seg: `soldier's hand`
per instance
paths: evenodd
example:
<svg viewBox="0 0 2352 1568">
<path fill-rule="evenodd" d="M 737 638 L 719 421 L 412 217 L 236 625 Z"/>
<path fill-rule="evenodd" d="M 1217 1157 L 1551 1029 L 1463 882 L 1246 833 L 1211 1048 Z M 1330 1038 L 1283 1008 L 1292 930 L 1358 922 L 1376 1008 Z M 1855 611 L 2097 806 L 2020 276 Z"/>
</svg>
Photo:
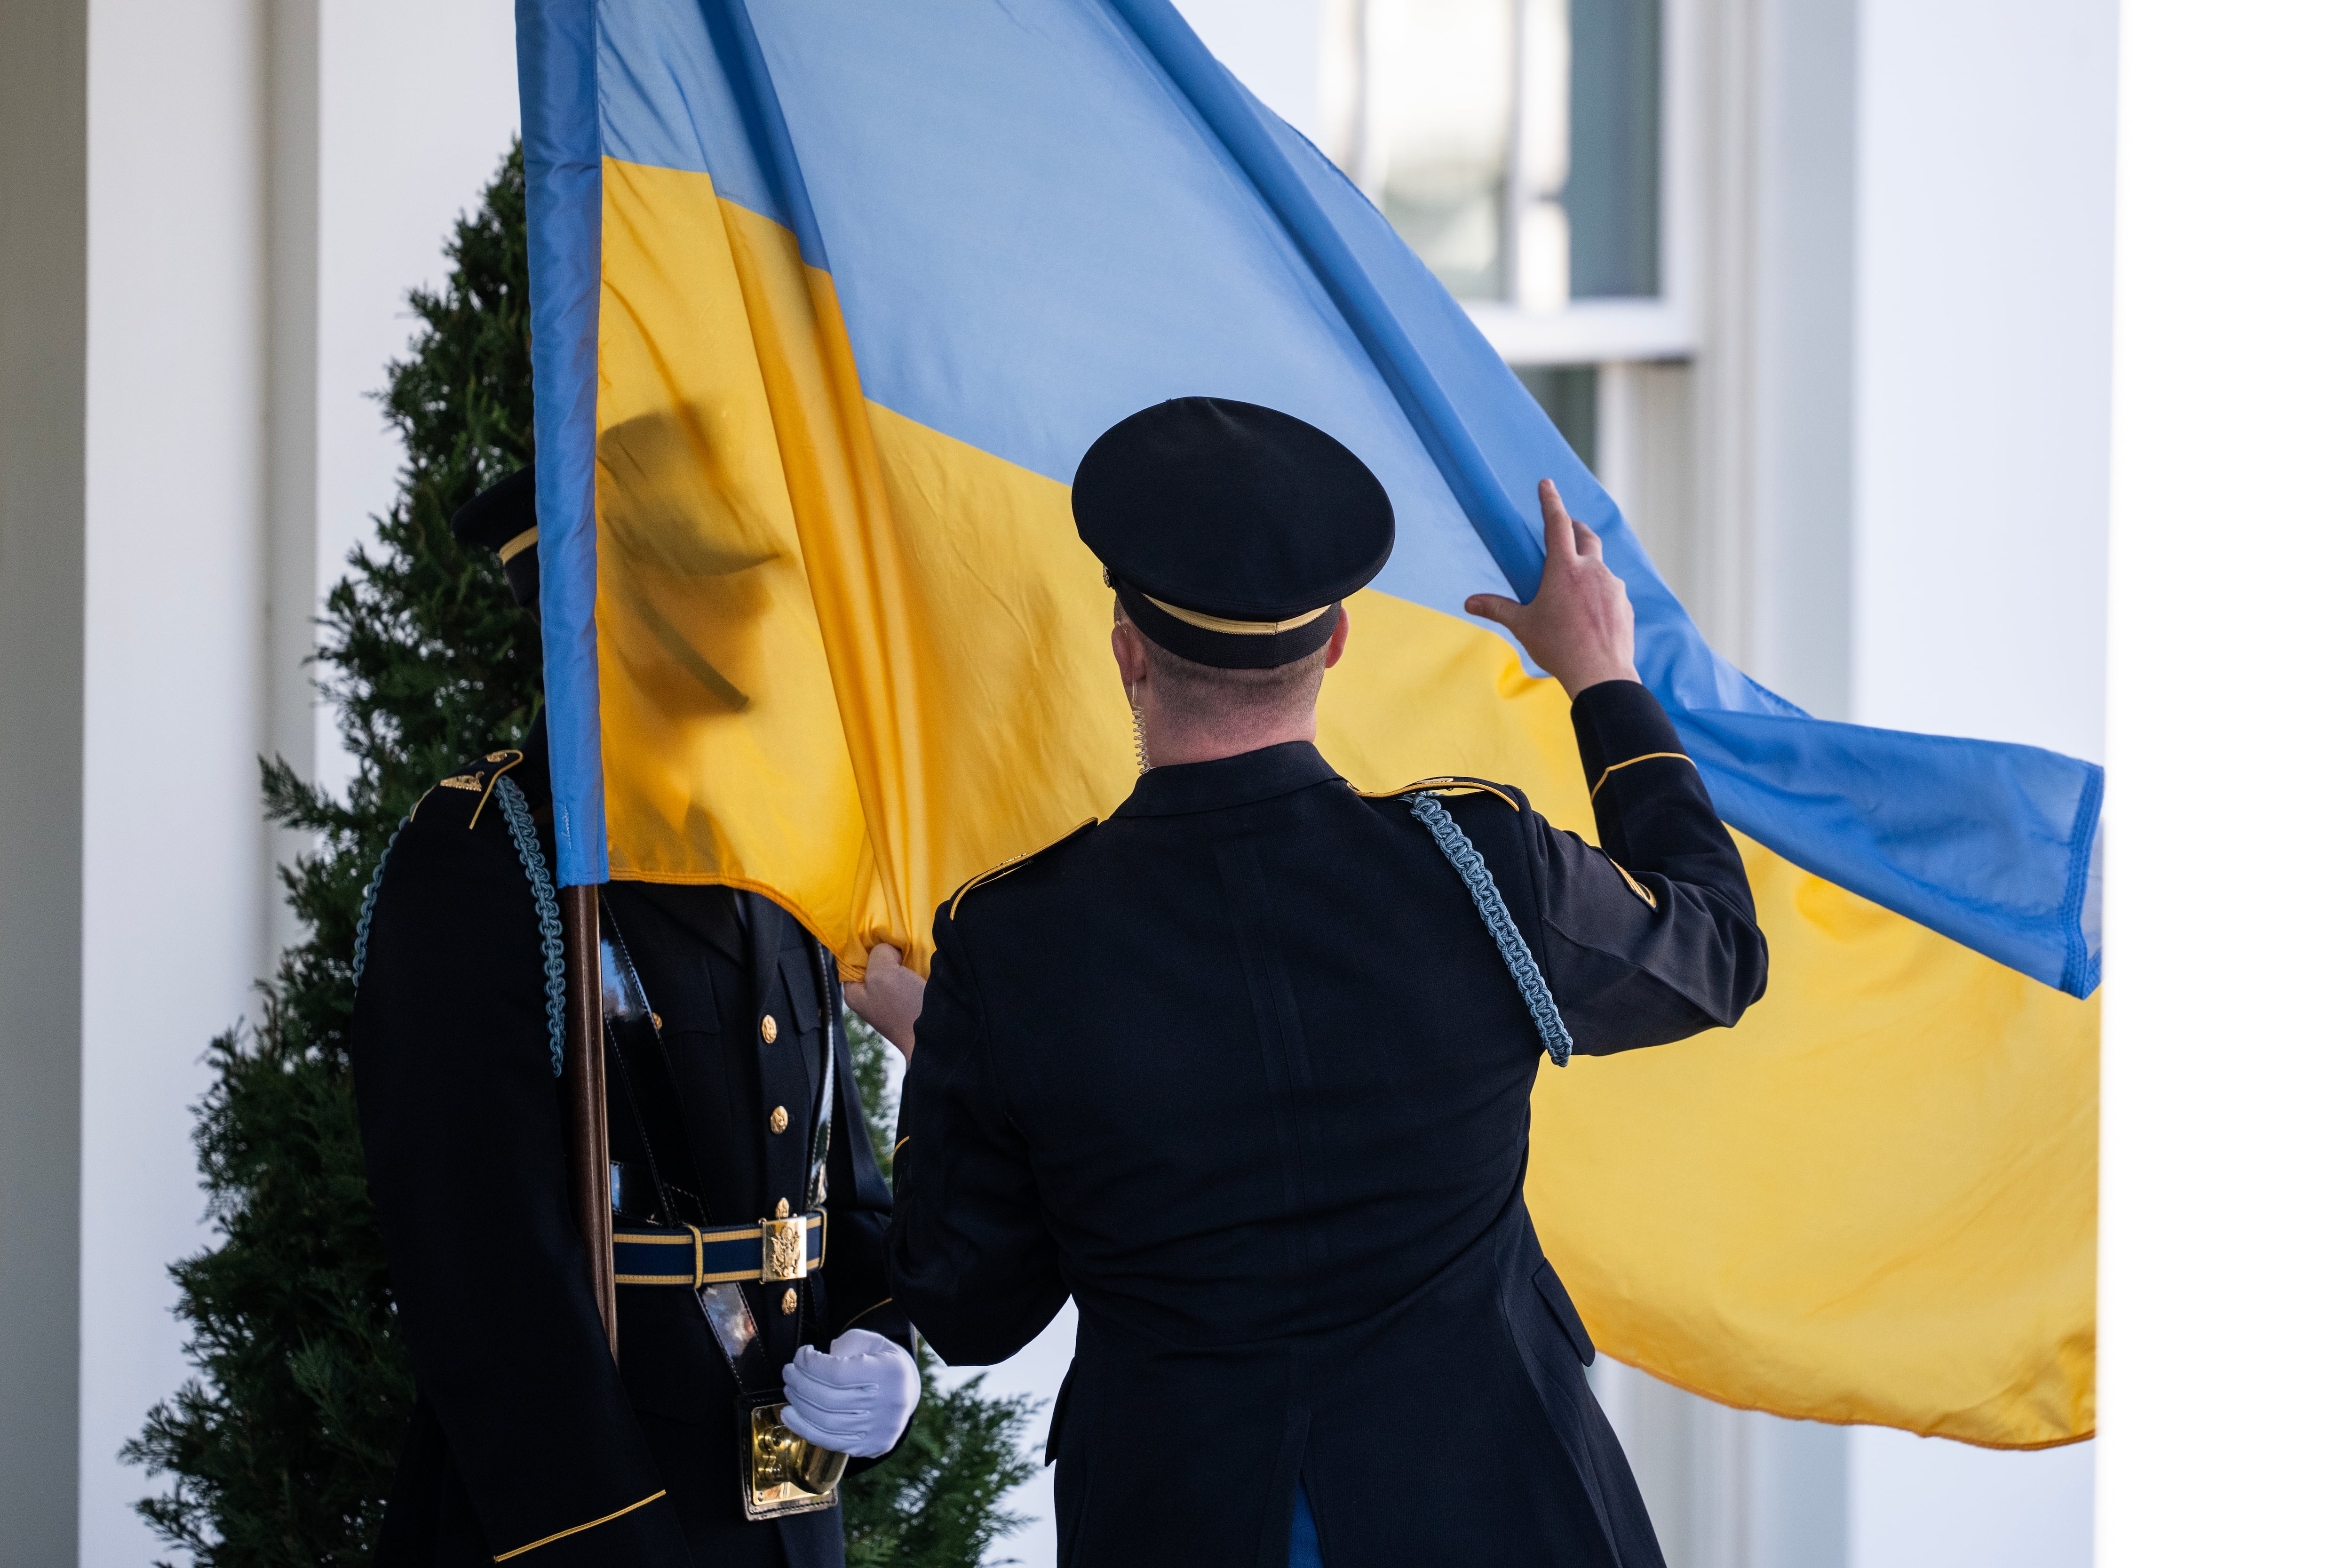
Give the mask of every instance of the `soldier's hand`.
<svg viewBox="0 0 2352 1568">
<path fill-rule="evenodd" d="M 896 1444 L 920 1397 L 919 1373 L 911 1356 L 899 1345 L 866 1330 L 850 1329 L 835 1338 L 828 1352 L 803 1344 L 782 1373 L 788 1403 L 780 1418 L 785 1426 L 817 1446 L 855 1458 L 874 1458 L 888 1452 Z"/>
<path fill-rule="evenodd" d="M 909 1060 L 915 1045 L 915 1026 L 922 1006 L 925 981 L 902 964 L 900 951 L 887 944 L 877 944 L 869 953 L 866 976 L 863 981 L 845 983 L 844 993 L 849 1006 Z"/>
<path fill-rule="evenodd" d="M 1468 614 L 1499 622 L 1516 635 L 1538 666 L 1559 679 L 1572 697 L 1589 686 L 1611 679 L 1640 679 L 1633 663 L 1633 616 L 1623 583 L 1603 564 L 1601 542 L 1591 528 L 1570 519 L 1551 479 L 1542 480 L 1538 490 L 1545 523 L 1546 560 L 1537 596 L 1525 606 L 1504 595 L 1475 595 L 1465 603 Z"/>
</svg>

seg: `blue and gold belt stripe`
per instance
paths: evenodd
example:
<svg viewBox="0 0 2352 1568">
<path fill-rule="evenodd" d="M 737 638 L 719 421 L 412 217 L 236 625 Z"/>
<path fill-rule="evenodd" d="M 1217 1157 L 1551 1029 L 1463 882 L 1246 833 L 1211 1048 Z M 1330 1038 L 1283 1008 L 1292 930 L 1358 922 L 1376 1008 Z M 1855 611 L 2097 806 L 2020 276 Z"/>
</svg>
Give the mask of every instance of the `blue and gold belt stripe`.
<svg viewBox="0 0 2352 1568">
<path fill-rule="evenodd" d="M 700 1287 L 713 1283 L 799 1281 L 824 1265 L 824 1215 L 821 1210 L 800 1216 L 719 1228 L 687 1226 L 659 1229 L 615 1228 L 613 1242 L 616 1285 Z"/>
</svg>

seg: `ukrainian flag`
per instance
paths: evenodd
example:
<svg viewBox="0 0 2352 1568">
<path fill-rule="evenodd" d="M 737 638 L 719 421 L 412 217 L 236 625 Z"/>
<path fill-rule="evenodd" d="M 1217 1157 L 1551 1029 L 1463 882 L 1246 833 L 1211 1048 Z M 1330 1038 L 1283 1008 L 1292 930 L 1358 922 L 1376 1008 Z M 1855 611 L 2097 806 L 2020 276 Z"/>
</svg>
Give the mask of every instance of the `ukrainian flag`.
<svg viewBox="0 0 2352 1568">
<path fill-rule="evenodd" d="M 1211 394 L 1283 408 L 1336 435 L 1374 468 L 1395 502 L 1399 539 L 1388 568 L 1349 604 L 1356 631 L 1323 700 L 1325 754 L 1368 790 L 1453 772 L 1515 781 L 1560 826 L 1592 833 L 1565 698 L 1503 633 L 1459 611 L 1471 592 L 1533 593 L 1540 564 L 1536 483 L 1547 475 L 1603 538 L 1638 611 L 1642 673 L 1670 710 L 1746 857 L 1774 960 L 1769 995 L 1733 1031 L 1540 1074 L 1528 1194 L 1548 1249 L 1608 1353 L 1723 1402 L 1828 1421 L 1879 1423 L 2007 1447 L 2077 1440 L 2093 1429 L 2099 769 L 2045 751 L 1822 722 L 1759 687 L 1707 648 L 1604 492 L 1441 287 L 1345 177 L 1234 80 L 1162 0 L 520 0 L 546 655 L 562 881 L 727 882 L 777 898 L 858 972 L 869 945 L 887 939 L 925 963 L 931 909 L 967 877 L 1115 808 L 1133 782 L 1127 715 L 1106 647 L 1111 597 L 1072 526 L 1067 486 L 1092 437 L 1131 411 L 1175 395 Z"/>
</svg>

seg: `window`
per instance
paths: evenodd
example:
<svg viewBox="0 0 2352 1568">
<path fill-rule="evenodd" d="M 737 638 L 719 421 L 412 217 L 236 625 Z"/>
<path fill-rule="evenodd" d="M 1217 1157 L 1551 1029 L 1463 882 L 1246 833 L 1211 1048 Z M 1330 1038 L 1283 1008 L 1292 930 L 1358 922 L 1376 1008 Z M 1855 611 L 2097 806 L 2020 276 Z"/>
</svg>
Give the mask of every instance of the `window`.
<svg viewBox="0 0 2352 1568">
<path fill-rule="evenodd" d="M 1520 380 L 1588 468 L 1597 468 L 1599 458 L 1600 380 L 1597 366 L 1588 365 L 1522 366 L 1516 369 Z"/>
<path fill-rule="evenodd" d="M 1570 246 L 1568 274 L 1570 298 L 1655 298 L 1660 292 L 1663 58 L 1663 0 L 1574 0 L 1571 19 L 1569 82 L 1570 160 L 1565 193 Z"/>
<path fill-rule="evenodd" d="M 1704 575 L 1694 383 L 1697 121 L 1696 0 L 1321 0 L 1323 33 L 1318 93 L 1324 143 L 1455 297 L 1624 511 L 1660 570 L 1711 630 L 1720 624 L 1714 577 Z"/>
<path fill-rule="evenodd" d="M 1325 0 L 1325 143 L 1514 364 L 1548 365 L 1687 355 L 1692 351 L 1683 163 L 1690 139 L 1677 121 L 1691 94 L 1678 17 L 1691 0 Z"/>
<path fill-rule="evenodd" d="M 1454 293 L 1464 299 L 1500 300 L 1508 296 L 1505 250 L 1512 227 L 1512 80 L 1514 0 L 1366 0 L 1366 131 L 1360 180 L 1394 226 Z"/>
</svg>

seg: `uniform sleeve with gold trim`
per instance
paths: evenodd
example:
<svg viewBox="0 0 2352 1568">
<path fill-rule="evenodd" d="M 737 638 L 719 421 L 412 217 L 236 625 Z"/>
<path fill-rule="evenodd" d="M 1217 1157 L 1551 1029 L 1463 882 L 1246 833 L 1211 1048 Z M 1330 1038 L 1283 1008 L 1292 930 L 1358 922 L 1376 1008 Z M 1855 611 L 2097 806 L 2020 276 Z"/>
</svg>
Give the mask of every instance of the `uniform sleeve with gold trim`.
<svg viewBox="0 0 2352 1568">
<path fill-rule="evenodd" d="M 1587 688 L 1571 710 L 1601 844 L 1597 847 L 1525 810 L 1511 826 L 1525 836 L 1541 930 L 1528 932 L 1580 1055 L 1598 1055 L 1664 1043 L 1735 1022 L 1764 991 L 1769 960 L 1742 862 L 1668 716 L 1653 694 L 1636 681 L 1611 681 Z"/>
<path fill-rule="evenodd" d="M 986 1008 L 960 935 L 945 907 L 935 922 L 935 953 L 904 1089 L 888 1258 L 894 1297 L 939 1353 L 950 1364 L 987 1364 L 1002 1361 L 1025 1345 L 1051 1321 L 1068 1296 L 1022 1136 L 1008 1113 L 991 1064 Z"/>
<path fill-rule="evenodd" d="M 687 1565 L 689 1550 L 608 1350 L 589 1287 L 585 1253 L 565 1205 L 560 1081 L 551 1071 L 542 963 L 533 894 L 502 811 L 477 811 L 486 792 L 445 785 L 428 795 L 394 844 L 373 913 L 350 1036 L 370 1189 L 386 1246 L 399 1321 L 451 1484 L 397 1506 L 432 1516 L 389 1520 L 381 1562 L 492 1560 L 560 1568 L 606 1563 Z"/>
</svg>

